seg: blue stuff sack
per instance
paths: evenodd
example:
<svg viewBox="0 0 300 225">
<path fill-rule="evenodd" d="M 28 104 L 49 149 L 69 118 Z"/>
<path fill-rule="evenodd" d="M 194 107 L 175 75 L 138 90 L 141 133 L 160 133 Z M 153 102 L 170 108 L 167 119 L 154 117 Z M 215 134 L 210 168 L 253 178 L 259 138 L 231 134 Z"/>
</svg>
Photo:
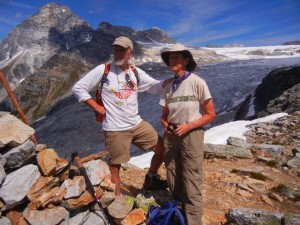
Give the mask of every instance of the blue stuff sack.
<svg viewBox="0 0 300 225">
<path fill-rule="evenodd" d="M 182 213 L 178 207 L 179 202 L 177 201 L 171 201 L 173 202 L 168 202 L 160 207 L 158 207 L 150 206 L 149 211 L 149 217 L 147 225 L 173 225 L 174 223 L 175 217 L 177 217 L 181 225 L 185 225 L 185 221 L 184 217 Z"/>
</svg>

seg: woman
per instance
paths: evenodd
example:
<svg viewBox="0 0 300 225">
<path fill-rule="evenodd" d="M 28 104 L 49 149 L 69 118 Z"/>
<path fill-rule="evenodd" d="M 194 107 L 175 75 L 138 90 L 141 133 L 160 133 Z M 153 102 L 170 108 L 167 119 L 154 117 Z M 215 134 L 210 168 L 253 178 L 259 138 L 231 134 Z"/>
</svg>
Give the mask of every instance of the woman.
<svg viewBox="0 0 300 225">
<path fill-rule="evenodd" d="M 197 75 L 193 73 L 197 65 L 193 58 L 192 54 L 182 44 L 175 44 L 172 48 L 161 53 L 162 60 L 166 63 L 175 74 L 174 80 L 165 87 L 160 103 L 163 107 L 161 122 L 165 129 L 164 144 L 166 149 L 165 154 L 165 163 L 167 170 L 167 178 L 170 189 L 174 198 L 178 200 L 182 203 L 185 213 L 188 225 L 197 225 L 202 224 L 202 195 L 201 191 L 202 175 L 203 149 L 203 145 L 204 133 L 203 126 L 211 122 L 215 116 L 213 101 L 206 82 Z"/>
</svg>

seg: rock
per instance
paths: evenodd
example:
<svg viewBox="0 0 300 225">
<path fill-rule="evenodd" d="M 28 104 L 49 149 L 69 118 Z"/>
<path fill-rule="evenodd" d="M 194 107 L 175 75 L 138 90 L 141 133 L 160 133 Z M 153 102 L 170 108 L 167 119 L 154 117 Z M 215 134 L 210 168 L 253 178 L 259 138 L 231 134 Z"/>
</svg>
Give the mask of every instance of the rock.
<svg viewBox="0 0 300 225">
<path fill-rule="evenodd" d="M 105 222 L 103 214 L 101 211 L 96 211 L 89 213 L 87 216 L 87 218 L 83 224 L 84 225 L 106 225 L 109 223 Z"/>
<path fill-rule="evenodd" d="M 277 145 L 261 144 L 252 144 L 251 146 L 255 148 L 257 148 L 261 150 L 262 151 L 268 155 L 266 156 L 270 156 L 274 158 L 280 157 L 280 156 L 282 153 L 285 147 L 283 146 Z"/>
<path fill-rule="evenodd" d="M 252 194 L 247 191 L 243 190 L 239 190 L 241 189 L 237 190 L 237 193 L 242 196 L 247 197 L 252 197 Z"/>
<path fill-rule="evenodd" d="M 283 202 L 283 198 L 279 197 L 281 196 L 273 192 L 271 192 L 268 194 L 268 198 L 269 197 L 280 202 Z"/>
<path fill-rule="evenodd" d="M 65 208 L 61 207 L 57 206 L 59 207 L 54 207 L 50 209 L 49 208 L 42 210 L 32 210 L 26 209 L 23 214 L 27 221 L 32 225 L 51 225 L 64 224 L 61 222 L 65 222 L 65 224 L 68 224 L 69 218 L 69 213 Z"/>
<path fill-rule="evenodd" d="M 85 224 L 83 223 L 87 220 L 89 213 L 90 215 L 90 211 L 89 210 L 85 210 L 85 211 L 78 213 L 74 216 L 69 219 L 69 223 L 70 225 L 72 224 L 76 225 L 74 224 Z"/>
<path fill-rule="evenodd" d="M 300 173 L 300 153 L 296 153 L 295 157 L 287 162 L 287 165 L 291 168 L 299 173 Z"/>
<path fill-rule="evenodd" d="M 34 134 L 34 129 L 25 124 L 18 119 L 14 116 L 9 114 L 2 117 L 0 117 L 0 148 L 2 148 L 7 145 L 11 147 L 15 147 L 23 143 L 28 139 L 30 138 L 30 136 Z"/>
<path fill-rule="evenodd" d="M 219 145 L 209 144 L 205 144 L 204 147 L 204 152 L 206 153 L 215 155 L 223 157 L 229 157 L 248 158 L 252 158 L 253 156 L 250 150 L 246 148 L 239 147 L 226 145 Z"/>
<path fill-rule="evenodd" d="M 273 206 L 273 202 L 272 201 L 268 196 L 264 195 L 262 195 L 261 198 L 262 201 L 271 206 Z"/>
<path fill-rule="evenodd" d="M 264 168 L 260 166 L 255 166 L 257 167 L 243 167 L 237 168 L 240 170 L 238 171 L 249 173 L 253 172 L 256 173 L 260 173 L 265 170 L 264 169 Z"/>
<path fill-rule="evenodd" d="M 53 197 L 57 195 L 56 194 L 60 192 L 60 188 L 59 187 L 55 187 L 45 192 L 38 198 L 34 199 L 28 204 L 28 208 L 31 210 L 33 210 L 37 209 L 41 207 L 45 208 L 50 204 L 54 203 Z"/>
<path fill-rule="evenodd" d="M 40 173 L 37 166 L 30 164 L 25 166 L 24 166 L 17 170 L 7 175 L 5 180 L 1 187 L 0 192 L 0 196 L 5 202 L 7 208 L 10 208 L 21 203 L 24 198 L 28 193 L 35 182 L 39 179 L 40 175 Z"/>
<path fill-rule="evenodd" d="M 228 224 L 231 225 L 235 224 L 244 225 L 264 224 L 281 225 L 281 221 L 283 217 L 283 214 L 275 212 L 267 212 L 259 210 L 243 208 L 231 208 L 233 209 L 229 209 L 228 216 Z"/>
<path fill-rule="evenodd" d="M 237 187 L 241 188 L 240 189 L 248 191 L 248 192 L 253 193 L 253 190 L 250 188 L 249 188 L 247 184 L 241 183 L 239 183 L 241 182 L 237 183 Z"/>
<path fill-rule="evenodd" d="M 27 163 L 36 155 L 35 149 L 35 145 L 32 141 L 28 139 L 28 140 L 24 142 L 24 143 L 14 148 L 13 148 L 3 155 L 5 156 L 6 162 L 5 167 L 8 169 L 14 169 L 18 168 Z"/>
<path fill-rule="evenodd" d="M 52 189 L 54 187 L 58 187 L 59 185 L 59 179 L 56 177 L 47 177 L 41 176 L 34 184 L 27 195 L 28 198 L 37 208 L 44 204 L 52 195 L 50 196 L 49 195 L 48 191 Z M 48 198 L 47 200 L 44 196 L 46 195 L 50 197 Z M 45 199 L 45 200 L 43 201 L 41 201 L 41 199 Z"/>
<path fill-rule="evenodd" d="M 21 217 L 22 217 L 22 213 L 20 212 L 15 211 L 11 211 L 7 213 L 6 217 L 10 220 L 13 225 L 18 224 Z"/>
<path fill-rule="evenodd" d="M 139 208 L 133 210 L 121 221 L 121 225 L 134 225 L 139 224 L 146 220 L 146 219 L 143 209 Z"/>
<path fill-rule="evenodd" d="M 229 137 L 227 140 L 228 145 L 233 145 L 233 146 L 246 148 L 250 146 L 250 144 L 248 144 L 245 140 L 235 137 Z"/>
<path fill-rule="evenodd" d="M 96 160 L 92 160 L 88 162 L 83 164 L 91 181 L 93 185 L 99 185 L 100 183 L 105 177 L 110 175 L 110 171 L 108 166 L 106 162 L 100 159 Z"/>
<path fill-rule="evenodd" d="M 38 163 L 44 175 L 47 176 L 54 174 L 56 172 L 57 164 L 59 160 L 59 158 L 57 154 L 54 149 L 45 149 L 38 153 L 37 157 Z"/>
<path fill-rule="evenodd" d="M 64 197 L 65 199 L 77 197 L 81 195 L 85 190 L 86 189 L 86 185 L 85 180 L 83 176 L 76 176 L 72 179 L 74 180 L 69 179 L 64 181 L 61 187 L 66 189 L 66 193 Z"/>
<path fill-rule="evenodd" d="M 69 178 L 67 177 L 70 177 L 70 170 L 71 166 L 69 162 L 64 159 L 59 159 L 58 163 L 57 161 L 56 169 L 55 173 L 52 175 L 59 177 L 60 182 L 61 181 L 63 181 Z"/>
<path fill-rule="evenodd" d="M 285 224 L 286 225 L 296 225 L 300 224 L 300 215 L 298 214 L 296 214 L 298 215 L 289 213 L 287 214 L 286 214 L 284 218 Z"/>
<path fill-rule="evenodd" d="M 100 186 L 103 190 L 107 190 L 108 191 L 114 192 L 115 188 L 115 184 L 111 182 L 111 180 L 110 176 L 107 176 L 101 181 Z"/>
<path fill-rule="evenodd" d="M 119 195 L 121 196 L 117 196 L 113 202 L 108 206 L 108 211 L 111 216 L 117 219 L 123 219 L 131 210 L 133 206 L 134 202 L 134 198 L 129 196 L 123 195 Z"/>
<path fill-rule="evenodd" d="M 108 191 L 104 192 L 104 193 L 100 199 L 100 202 L 103 208 L 107 208 L 114 200 L 115 199 L 115 195 L 114 192 L 106 192 Z"/>
<path fill-rule="evenodd" d="M 6 172 L 5 171 L 4 166 L 6 162 L 6 160 L 4 156 L 0 154 L 0 184 L 1 184 L 3 180 L 4 180 L 6 176 Z"/>
<path fill-rule="evenodd" d="M 299 154 L 300 152 L 300 147 L 295 147 L 297 148 L 293 148 L 292 151 L 294 158 L 298 152 Z"/>
<path fill-rule="evenodd" d="M 5 217 L 1 217 L 0 220 L 0 224 L 3 225 L 12 225 L 11 221 L 7 218 Z"/>
<path fill-rule="evenodd" d="M 87 205 L 94 201 L 94 199 L 92 195 L 88 192 L 86 191 L 78 198 L 72 198 L 62 201 L 61 205 L 66 208 L 72 210 L 77 209 L 79 208 Z M 97 196 L 99 196 L 101 197 L 103 193 L 103 190 L 99 188 L 95 188 L 96 190 Z"/>
<path fill-rule="evenodd" d="M 250 119 L 264 116 L 281 112 L 286 112 L 291 113 L 300 110 L 300 97 L 299 93 L 300 87 L 300 80 L 299 76 L 300 72 L 300 66 L 296 66 L 289 68 L 280 68 L 272 71 L 265 77 L 263 79 L 260 85 L 256 88 L 255 92 L 252 97 L 253 99 L 253 103 L 249 105 L 249 97 L 242 103 L 240 108 L 237 111 L 236 118 L 237 120 Z M 249 111 L 250 107 L 254 107 L 254 115 L 247 116 L 247 112 Z"/>
</svg>

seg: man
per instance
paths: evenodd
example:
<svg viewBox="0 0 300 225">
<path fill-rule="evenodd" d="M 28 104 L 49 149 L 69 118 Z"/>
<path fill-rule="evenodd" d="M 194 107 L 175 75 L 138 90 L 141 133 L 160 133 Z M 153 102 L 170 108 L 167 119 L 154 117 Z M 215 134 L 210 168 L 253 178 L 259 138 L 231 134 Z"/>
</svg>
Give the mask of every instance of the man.
<svg viewBox="0 0 300 225">
<path fill-rule="evenodd" d="M 151 149 L 155 153 L 151 161 L 150 167 L 145 179 L 144 186 L 145 189 L 165 189 L 167 185 L 166 181 L 161 180 L 157 172 L 163 161 L 163 154 L 164 150 L 162 141 L 152 126 L 141 118 L 138 113 L 138 92 L 146 91 L 150 93 L 162 93 L 163 89 L 163 81 L 155 80 L 139 68 L 130 66 L 129 61 L 133 54 L 133 45 L 131 40 L 126 37 L 122 36 L 115 39 L 113 46 L 113 61 L 110 65 L 110 69 L 104 82 L 100 82 L 105 70 L 105 64 L 101 64 L 92 70 L 76 83 L 72 90 L 74 94 L 80 102 L 82 101 L 97 113 L 104 116 L 103 126 L 106 150 L 109 152 L 109 165 L 111 173 L 111 180 L 116 185 L 115 194 L 117 196 L 121 195 L 121 190 L 119 173 L 121 164 L 130 160 L 130 145 L 133 144 L 143 150 Z M 100 86 L 101 96 L 104 106 L 100 106 L 91 96 L 89 92 Z M 136 76 L 134 69 L 138 72 Z"/>
</svg>

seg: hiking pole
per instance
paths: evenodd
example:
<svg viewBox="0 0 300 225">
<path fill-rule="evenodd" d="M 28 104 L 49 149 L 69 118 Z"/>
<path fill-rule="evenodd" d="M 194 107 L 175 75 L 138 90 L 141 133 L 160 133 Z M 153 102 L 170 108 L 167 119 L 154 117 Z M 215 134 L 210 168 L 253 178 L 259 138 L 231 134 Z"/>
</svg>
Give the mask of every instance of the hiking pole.
<svg viewBox="0 0 300 225">
<path fill-rule="evenodd" d="M 0 70 L 0 79 L 2 82 L 8 94 L 17 110 L 19 114 L 22 119 L 22 120 L 26 125 L 30 126 L 29 122 L 26 117 L 16 97 L 10 87 L 1 69 Z M 37 145 L 38 143 L 34 135 L 31 135 L 31 140 Z"/>
<path fill-rule="evenodd" d="M 100 200 L 99 202 L 99 197 L 96 192 L 92 184 L 90 179 L 89 178 L 84 166 L 83 165 L 81 160 L 77 152 L 76 152 L 72 154 L 72 159 L 73 157 L 79 170 L 81 174 L 82 175 L 84 176 L 86 183 L 90 191 L 91 192 L 94 199 L 97 203 L 99 207 L 101 212 L 102 212 L 105 222 L 105 224 L 116 224 L 112 222 L 112 218 L 111 220 L 108 220 L 108 217 L 107 217 L 103 207 L 102 206 Z"/>
</svg>

